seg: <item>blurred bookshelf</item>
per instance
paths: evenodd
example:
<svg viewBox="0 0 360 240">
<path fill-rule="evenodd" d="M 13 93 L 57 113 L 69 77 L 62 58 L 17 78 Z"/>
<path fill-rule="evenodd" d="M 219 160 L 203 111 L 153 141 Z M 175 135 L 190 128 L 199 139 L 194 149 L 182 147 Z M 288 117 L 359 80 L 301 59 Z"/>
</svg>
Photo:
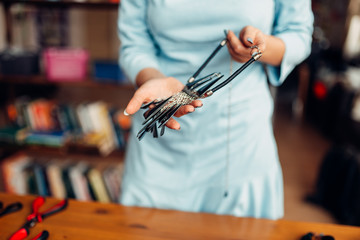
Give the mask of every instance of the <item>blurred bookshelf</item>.
<svg viewBox="0 0 360 240">
<path fill-rule="evenodd" d="M 134 91 L 134 86 L 125 80 L 117 63 L 116 48 L 118 40 L 116 36 L 116 18 L 120 0 L 0 0 L 5 21 L 5 51 L 0 53 L 0 166 L 0 190 L 17 194 L 32 194 L 62 198 L 71 198 L 83 201 L 118 202 L 121 186 L 121 179 L 128 133 L 131 127 L 131 118 L 124 115 L 123 110 Z M 46 54 L 53 49 L 57 51 L 52 64 L 62 76 L 54 76 L 50 74 L 50 61 L 46 62 Z M 72 77 L 67 73 L 81 69 L 83 74 Z M 55 60 L 63 59 L 66 50 L 68 63 L 63 65 Z M 23 52 L 11 52 L 20 44 L 24 44 Z M 81 62 L 75 60 L 79 52 L 85 60 Z"/>
<path fill-rule="evenodd" d="M 93 161 L 99 161 L 97 160 L 106 161 L 117 161 L 122 162 L 126 151 L 118 149 L 113 151 L 105 156 L 101 155 L 96 148 L 84 148 L 82 149 L 78 148 L 77 150 L 70 146 L 55 147 L 51 147 L 39 145 L 22 145 L 5 143 L 1 143 L 2 147 L 7 149 L 6 151 L 13 153 L 22 152 L 26 153 L 31 156 L 36 157 L 43 157 L 45 156 L 51 158 L 65 158 L 67 157 L 73 159 L 77 159 L 81 160 L 85 159 Z M 1 155 L 1 149 L 0 152 Z"/>
<path fill-rule="evenodd" d="M 128 133 L 131 126 L 131 119 L 124 115 L 122 110 L 111 108 L 103 101 L 91 102 L 82 102 L 76 105 L 72 101 L 69 105 L 59 104 L 54 100 L 46 99 L 32 99 L 22 95 L 13 102 L 8 102 L 6 109 L 7 125 L 0 128 L 0 178 L 0 190 L 16 194 L 32 194 L 62 198 L 71 198 L 84 201 L 117 202 L 121 186 L 121 179 Z"/>
<path fill-rule="evenodd" d="M 30 145 L 35 145 L 44 146 L 62 149 L 67 149 L 67 152 L 81 152 L 105 156 L 109 155 L 112 151 L 117 150 L 123 151 L 126 147 L 127 137 L 129 131 L 131 127 L 131 118 L 123 114 L 123 109 L 114 107 L 103 101 L 60 102 L 56 99 L 47 99 L 43 97 L 35 98 L 23 95 L 10 100 L 6 103 L 3 112 L 6 123 L 0 129 L 0 141 L 4 146 L 15 145 L 25 148 Z"/>
<path fill-rule="evenodd" d="M 9 5 L 19 3 L 36 6 L 53 7 L 78 7 L 109 8 L 116 8 L 119 6 L 120 0 L 67 0 L 2 0 L 0 1 L 4 3 Z"/>
<path fill-rule="evenodd" d="M 0 162 L 0 174 L 3 180 L 0 186 L 0 190 L 13 194 L 24 195 L 32 194 L 44 196 L 51 196 L 57 198 L 69 198 L 81 201 L 97 201 L 106 203 L 113 202 L 118 202 L 120 193 L 123 169 L 123 162 L 115 161 L 109 161 L 109 159 L 99 159 L 95 157 L 91 157 L 85 158 L 81 155 L 67 155 L 61 156 L 48 154 L 48 155 L 33 153 L 33 154 L 21 151 L 5 159 Z"/>
<path fill-rule="evenodd" d="M 23 85 L 21 84 L 42 85 L 51 85 L 69 87 L 74 87 L 97 88 L 117 88 L 132 91 L 130 90 L 134 90 L 134 86 L 132 84 L 124 82 L 125 83 L 106 82 L 106 80 L 96 79 L 89 77 L 81 81 L 61 81 L 53 82 L 55 81 L 50 81 L 43 75 L 26 76 L 18 75 L 0 75 L 0 84 Z"/>
</svg>

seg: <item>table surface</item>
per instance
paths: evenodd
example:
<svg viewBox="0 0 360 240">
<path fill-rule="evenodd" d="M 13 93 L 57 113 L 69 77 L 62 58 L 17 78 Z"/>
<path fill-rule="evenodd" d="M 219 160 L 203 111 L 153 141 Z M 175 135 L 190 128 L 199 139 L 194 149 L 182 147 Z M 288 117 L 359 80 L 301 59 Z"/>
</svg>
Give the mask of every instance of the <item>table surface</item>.
<svg viewBox="0 0 360 240">
<path fill-rule="evenodd" d="M 49 239 L 113 239 L 156 240 L 171 239 L 175 240 L 203 239 L 210 240 L 214 239 L 241 240 L 263 239 L 272 240 L 299 240 L 301 236 L 309 232 L 323 233 L 333 235 L 336 240 L 360 240 L 360 227 L 355 227 L 340 225 L 279 220 L 275 221 L 263 219 L 246 218 L 202 213 L 195 213 L 134 207 L 127 207 L 116 204 L 105 204 L 94 202 L 83 202 L 71 200 L 66 210 L 51 216 L 30 229 L 29 239 L 46 229 L 50 234 Z M 24 206 L 22 210 L 11 214 L 0 217 L 0 239 L 8 239 L 11 234 L 17 230 L 24 224 L 26 216 L 31 213 L 31 205 L 36 196 L 19 196 L 0 193 L 0 200 L 5 206 L 10 203 L 20 201 Z M 45 210 L 60 201 L 52 198 L 48 198 L 40 210 Z"/>
</svg>

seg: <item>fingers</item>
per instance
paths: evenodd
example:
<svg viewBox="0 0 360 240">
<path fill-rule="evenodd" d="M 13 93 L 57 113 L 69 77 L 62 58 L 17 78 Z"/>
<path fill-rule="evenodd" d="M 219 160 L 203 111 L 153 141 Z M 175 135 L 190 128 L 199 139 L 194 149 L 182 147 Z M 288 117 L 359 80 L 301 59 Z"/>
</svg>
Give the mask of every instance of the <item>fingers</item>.
<svg viewBox="0 0 360 240">
<path fill-rule="evenodd" d="M 240 38 L 242 42 L 243 42 L 245 46 L 250 47 L 254 45 L 255 44 L 256 46 L 256 39 L 257 29 L 251 26 L 246 26 L 248 27 L 244 27 L 240 33 Z"/>
<path fill-rule="evenodd" d="M 195 100 L 189 105 L 182 106 L 174 115 L 175 117 L 179 117 L 183 116 L 187 114 L 195 111 L 195 108 L 199 108 L 199 107 L 203 106 L 203 104 L 201 100 Z M 166 125 L 168 127 L 175 130 L 180 130 L 180 125 L 175 119 L 171 118 L 170 118 Z"/>
<path fill-rule="evenodd" d="M 186 105 L 181 107 L 180 108 L 174 115 L 176 117 L 180 117 L 188 113 L 194 112 L 195 110 L 194 106 L 190 105 Z"/>
<path fill-rule="evenodd" d="M 267 35 L 263 34 L 260 30 L 254 27 L 250 26 L 245 26 L 241 31 L 238 38 L 230 29 L 227 36 L 228 40 L 228 44 L 227 44 L 229 52 L 233 59 L 239 62 L 246 62 L 253 53 L 259 51 L 264 52 L 266 48 L 266 39 Z M 257 46 L 257 48 L 252 48 L 250 47 Z"/>
<path fill-rule="evenodd" d="M 229 52 L 234 59 L 243 61 L 245 60 L 242 60 L 242 56 L 243 56 L 245 52 L 249 52 L 248 49 L 240 40 L 231 30 L 230 31 L 229 29 L 227 39 L 228 37 L 228 44 L 227 44 Z"/>
<path fill-rule="evenodd" d="M 174 115 L 175 117 L 179 117 L 183 116 L 187 114 L 195 111 L 195 108 L 199 108 L 199 107 L 203 106 L 203 104 L 201 100 L 195 100 L 189 105 L 182 106 Z M 166 124 L 167 127 L 176 130 L 180 130 L 180 125 L 174 118 L 170 118 L 168 122 Z"/>
<path fill-rule="evenodd" d="M 249 46 L 245 45 L 241 40 L 241 38 L 239 38 L 231 31 L 229 31 L 228 34 L 228 42 L 227 47 L 228 45 L 228 50 L 230 54 L 235 61 L 243 63 L 244 62 L 248 61 L 250 56 L 251 56 L 251 49 L 248 47 L 252 45 L 249 42 L 248 44 Z"/>
<path fill-rule="evenodd" d="M 195 100 L 190 104 L 196 108 L 202 107 L 203 105 L 202 101 L 200 100 Z"/>
<path fill-rule="evenodd" d="M 141 91 L 137 90 L 129 102 L 125 110 L 125 113 L 129 115 L 131 115 L 137 112 L 140 108 L 144 102 L 149 102 L 153 100 L 148 99 L 143 95 Z"/>
<path fill-rule="evenodd" d="M 180 130 L 180 125 L 175 119 L 171 118 L 170 118 L 168 122 L 166 124 L 167 127 L 171 129 L 178 130 Z"/>
<path fill-rule="evenodd" d="M 260 50 L 262 53 L 266 51 L 266 35 L 265 35 L 260 31 L 258 31 L 255 37 L 256 40 L 255 45 L 257 45 Z"/>
<path fill-rule="evenodd" d="M 201 100 L 194 100 L 191 104 L 183 106 L 176 112 L 174 116 L 176 117 L 180 117 L 185 115 L 187 114 L 195 111 L 195 108 L 199 108 L 199 107 L 203 106 L 203 104 Z"/>
<path fill-rule="evenodd" d="M 254 27 L 250 26 L 245 26 L 240 33 L 240 38 L 242 42 L 243 42 L 245 46 L 249 47 L 253 46 L 257 46 L 260 51 L 263 52 L 266 50 L 265 39 L 265 35 L 258 29 Z M 251 50 L 251 55 L 258 50 L 256 48 Z"/>
</svg>

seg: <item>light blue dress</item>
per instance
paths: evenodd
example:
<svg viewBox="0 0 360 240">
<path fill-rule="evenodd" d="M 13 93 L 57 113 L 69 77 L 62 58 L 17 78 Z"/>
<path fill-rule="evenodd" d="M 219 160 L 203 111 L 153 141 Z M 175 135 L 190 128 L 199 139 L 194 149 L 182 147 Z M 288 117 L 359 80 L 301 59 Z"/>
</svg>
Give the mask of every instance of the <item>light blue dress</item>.
<svg viewBox="0 0 360 240">
<path fill-rule="evenodd" d="M 283 195 L 282 174 L 272 128 L 273 101 L 270 95 L 264 70 L 260 63 L 256 62 L 231 83 L 203 101 L 203 107 L 177 120 L 181 123 L 181 131 L 167 129 L 164 136 L 156 140 L 149 133 L 139 142 L 135 137 L 140 128 L 143 118 L 141 111 L 133 116 L 133 125 L 127 151 L 120 203 L 130 205 L 189 211 L 275 219 L 283 217 Z M 121 42 L 120 64 L 130 80 L 134 80 L 139 71 L 147 67 L 157 68 L 166 75 L 175 77 L 184 83 L 197 69 L 224 37 L 224 29 L 233 30 L 237 36 L 241 29 L 248 24 L 260 29 L 265 33 L 274 35 L 282 39 L 286 45 L 286 52 L 280 67 L 268 67 L 269 79 L 272 84 L 279 85 L 299 62 L 305 59 L 310 51 L 313 19 L 310 0 L 252 0 L 122 0 L 119 15 L 119 34 Z M 202 73 L 203 76 L 213 72 L 221 72 L 227 77 L 242 64 L 232 61 L 225 46 Z"/>
</svg>

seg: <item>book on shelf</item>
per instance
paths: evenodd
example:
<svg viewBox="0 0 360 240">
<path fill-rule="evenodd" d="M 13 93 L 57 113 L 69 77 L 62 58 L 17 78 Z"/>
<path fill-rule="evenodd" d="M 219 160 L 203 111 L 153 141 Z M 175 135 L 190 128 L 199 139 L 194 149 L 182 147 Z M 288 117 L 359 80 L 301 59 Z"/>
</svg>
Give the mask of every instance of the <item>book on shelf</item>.
<svg viewBox="0 0 360 240">
<path fill-rule="evenodd" d="M 27 189 L 28 189 L 26 193 L 27 194 L 31 194 L 38 195 L 39 193 L 39 188 L 36 184 L 35 174 L 34 170 L 33 165 L 29 164 L 31 165 L 26 166 L 28 167 L 24 169 L 23 173 L 26 179 Z M 17 192 L 16 194 L 18 194 Z"/>
<path fill-rule="evenodd" d="M 67 166 L 62 169 L 62 179 L 66 192 L 67 197 L 70 198 L 75 199 L 76 197 L 74 190 L 74 186 L 72 184 L 70 177 L 70 169 L 72 164 L 76 164 L 74 163 L 71 164 Z"/>
<path fill-rule="evenodd" d="M 48 181 L 50 190 L 53 197 L 62 199 L 67 197 L 67 195 L 65 187 L 62 178 L 62 170 L 63 164 L 62 164 L 58 162 L 52 161 L 45 167 L 46 174 Z"/>
<path fill-rule="evenodd" d="M 45 170 L 43 165 L 39 165 L 41 164 L 35 162 L 32 166 L 34 174 L 35 182 L 37 190 L 37 194 L 43 196 L 50 196 L 51 194 L 49 190 L 48 182 Z"/>
<path fill-rule="evenodd" d="M 83 133 L 85 134 L 93 131 L 93 128 L 92 121 L 91 121 L 88 109 L 88 103 L 81 103 L 76 106 L 76 115 L 79 122 L 80 128 L 82 132 Z"/>
<path fill-rule="evenodd" d="M 23 153 L 19 153 L 6 159 L 2 161 L 0 166 L 3 178 L 3 183 L 5 191 L 15 194 L 25 194 L 29 192 L 27 181 L 27 177 L 25 173 L 26 170 L 30 164 L 31 160 L 32 159 Z"/>
<path fill-rule="evenodd" d="M 56 116 L 59 122 L 59 128 L 63 130 L 68 132 L 75 133 L 81 131 L 81 128 L 79 120 L 76 113 L 76 106 L 73 104 L 57 104 L 56 112 L 55 116 Z"/>
<path fill-rule="evenodd" d="M 18 143 L 18 139 L 23 139 L 23 136 L 25 136 L 21 133 L 24 133 L 23 129 L 15 126 L 8 126 L 10 127 L 5 127 L 0 129 L 0 138 L 1 142 L 6 143 L 12 144 L 16 144 Z"/>
<path fill-rule="evenodd" d="M 29 131 L 23 136 L 25 136 L 22 142 L 26 144 L 37 145 L 42 145 L 46 146 L 59 147 L 64 146 L 68 138 L 68 134 L 66 132 L 60 131 L 37 132 L 33 131 Z"/>
<path fill-rule="evenodd" d="M 103 133 L 105 138 L 109 145 L 109 148 L 115 148 L 119 146 L 113 124 L 112 119 L 110 115 L 109 108 L 106 103 L 101 101 L 97 101 L 90 104 L 89 105 L 89 111 L 90 119 L 92 120 L 93 130 L 95 132 L 99 132 Z"/>
<path fill-rule="evenodd" d="M 109 115 L 108 107 L 105 103 L 101 101 L 86 103 L 80 104 L 77 108 L 77 115 L 81 125 L 84 136 L 83 140 L 83 144 L 95 145 L 99 146 L 100 152 L 104 155 L 106 155 L 114 150 L 118 146 L 116 136 L 114 129 L 113 124 Z"/>
<path fill-rule="evenodd" d="M 59 128 L 58 124 L 58 120 L 54 115 L 56 114 L 55 110 L 56 106 L 54 102 L 48 100 L 42 99 L 36 99 L 38 100 L 31 101 L 27 106 L 28 115 L 30 119 L 31 126 L 31 129 L 38 131 L 50 131 L 54 129 L 58 129 Z"/>
<path fill-rule="evenodd" d="M 110 107 L 104 101 L 84 102 L 77 104 L 72 104 L 58 103 L 54 101 L 45 99 L 31 99 L 28 97 L 24 96 L 18 98 L 7 106 L 7 118 L 10 124 L 0 129 L 0 142 L 5 142 L 15 144 L 21 144 L 44 145 L 54 147 L 58 147 L 69 146 L 73 149 L 94 149 L 102 155 L 107 155 L 116 149 L 125 149 L 127 140 L 127 136 L 131 126 L 131 117 L 123 115 L 123 110 Z"/>
<path fill-rule="evenodd" d="M 124 114 L 123 110 L 113 109 L 112 108 L 109 112 L 112 119 L 114 130 L 118 144 L 119 148 L 123 148 L 124 149 L 128 140 L 128 137 L 129 131 L 131 127 L 131 118 L 130 118 Z"/>
<path fill-rule="evenodd" d="M 92 200 L 92 198 L 88 188 L 87 181 L 85 174 L 87 171 L 89 167 L 85 162 L 80 162 L 75 165 L 71 166 L 69 169 L 69 175 L 72 186 L 73 186 L 74 192 L 76 199 L 84 201 L 88 201 Z"/>
<path fill-rule="evenodd" d="M 122 178 L 123 168 L 123 164 L 115 164 L 117 165 L 112 165 L 107 167 L 103 172 L 103 177 L 105 185 L 109 194 L 109 196 L 112 202 L 116 202 L 118 201 L 120 197 L 120 193 Z"/>
<path fill-rule="evenodd" d="M 94 166 L 90 168 L 89 169 L 86 174 L 91 187 L 97 201 L 105 203 L 109 203 L 111 201 L 108 193 L 108 189 L 106 188 L 105 183 L 103 177 L 103 172 L 104 168 L 99 166 Z"/>
<path fill-rule="evenodd" d="M 12 103 L 8 104 L 7 108 L 7 112 L 8 118 L 11 124 L 20 128 L 26 127 L 27 126 L 31 126 L 30 120 L 29 119 L 27 115 L 26 109 L 30 102 L 31 101 L 29 97 L 25 96 L 23 96 L 16 98 L 16 100 Z"/>
<path fill-rule="evenodd" d="M 51 196 L 57 198 L 71 198 L 83 201 L 118 202 L 120 195 L 123 166 L 123 162 L 98 162 L 82 160 L 78 161 L 69 159 L 35 158 L 29 156 L 23 153 L 18 153 L 1 161 L 0 169 L 2 173 L 3 179 L 2 183 L 5 191 L 15 194 L 33 194 L 45 196 Z"/>
</svg>

